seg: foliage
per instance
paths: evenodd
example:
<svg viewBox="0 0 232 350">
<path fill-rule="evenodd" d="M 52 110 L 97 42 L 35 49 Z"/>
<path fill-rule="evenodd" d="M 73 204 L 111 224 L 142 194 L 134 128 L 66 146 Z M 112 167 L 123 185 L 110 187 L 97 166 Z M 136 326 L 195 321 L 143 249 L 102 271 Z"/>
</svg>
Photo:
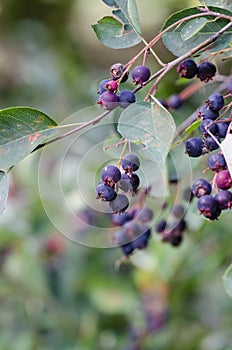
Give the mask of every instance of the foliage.
<svg viewBox="0 0 232 350">
<path fill-rule="evenodd" d="M 16 5 L 13 12 L 10 2 L 2 7 L 2 26 L 6 25 L 2 37 L 20 51 L 17 56 L 10 53 L 6 60 L 10 62 L 9 57 L 23 61 L 20 73 L 14 70 L 17 64 L 13 64 L 2 76 L 4 83 L 0 83 L 4 108 L 0 112 L 0 211 L 1 217 L 0 254 L 2 315 L 1 319 L 0 348 L 20 350 L 38 349 L 42 350 L 59 349 L 163 349 L 230 349 L 232 345 L 230 336 L 231 322 L 231 299 L 232 291 L 230 262 L 231 258 L 230 212 L 224 212 L 218 221 L 210 222 L 198 214 L 195 201 L 183 200 L 184 192 L 197 177 L 205 176 L 206 157 L 191 159 L 184 152 L 184 142 L 191 137 L 199 136 L 199 109 L 213 92 L 224 92 L 225 102 L 221 115 L 231 121 L 231 92 L 226 92 L 231 81 L 230 62 L 232 34 L 232 1 L 200 1 L 202 7 L 190 7 L 177 11 L 173 2 L 163 2 L 158 6 L 167 6 L 166 13 L 171 15 L 160 24 L 161 29 L 150 41 L 146 41 L 135 0 L 94 0 L 104 6 L 104 11 L 112 11 L 112 15 L 101 13 L 101 19 L 91 27 L 100 41 L 98 54 L 88 55 L 87 42 L 81 43 L 80 32 L 67 34 L 74 24 L 70 20 L 76 8 L 71 0 L 65 4 L 36 0 L 37 13 L 30 7 L 27 14 L 20 11 L 28 6 Z M 140 191 L 134 195 L 129 194 L 132 209 L 145 204 L 154 211 L 154 219 L 151 223 L 153 234 L 146 249 L 137 250 L 130 257 L 123 257 L 119 248 L 113 241 L 115 229 L 112 225 L 111 216 L 104 202 L 96 201 L 95 190 L 103 166 L 110 163 L 120 166 L 127 149 L 140 157 L 141 166 L 137 173 L 140 179 Z M 111 65 L 115 55 L 121 55 L 125 74 L 134 66 L 146 63 L 151 69 L 151 77 L 142 84 L 134 85 L 130 75 L 125 84 L 119 80 L 118 96 L 124 86 L 136 94 L 136 102 L 123 109 L 102 110 L 97 105 L 84 109 L 92 98 L 94 105 L 97 98 L 97 82 L 92 83 L 91 71 L 99 82 L 98 55 L 105 66 L 101 75 L 105 78 L 106 67 Z M 187 230 L 180 248 L 162 243 L 162 236 L 154 232 L 155 225 L 161 219 L 173 220 L 173 206 L 181 203 L 184 207 Z M 187 58 L 193 58 L 197 65 L 208 60 L 217 66 L 217 74 L 206 84 L 195 76 L 191 81 L 177 75 L 177 66 Z M 231 173 L 231 138 L 229 132 L 220 145 Z M 170 97 L 180 98 L 183 106 L 172 109 Z M 108 61 L 104 46 L 115 49 L 129 49 L 114 51 Z M 159 53 L 160 40 L 167 47 L 167 53 Z M 47 6 L 56 9 L 56 11 L 44 11 Z M 5 107 L 18 104 L 31 107 Z M 71 116 L 64 118 L 63 114 L 66 110 Z M 155 6 L 149 11 L 154 18 Z M 56 122 L 50 115 L 56 115 Z"/>
</svg>

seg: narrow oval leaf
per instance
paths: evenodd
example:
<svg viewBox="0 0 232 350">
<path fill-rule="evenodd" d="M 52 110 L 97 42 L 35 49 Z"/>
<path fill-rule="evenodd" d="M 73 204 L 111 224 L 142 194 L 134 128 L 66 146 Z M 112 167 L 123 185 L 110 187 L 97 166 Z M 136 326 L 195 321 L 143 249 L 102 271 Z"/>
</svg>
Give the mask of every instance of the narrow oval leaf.
<svg viewBox="0 0 232 350">
<path fill-rule="evenodd" d="M 107 16 L 99 20 L 97 24 L 91 25 L 96 34 L 99 40 L 105 45 L 112 48 L 117 49 L 127 48 L 136 45 L 141 42 L 141 38 L 134 31 L 124 32 L 124 28 L 121 22 L 110 16 Z"/>
<path fill-rule="evenodd" d="M 0 214 L 1 216 L 6 207 L 6 205 L 8 194 L 9 187 L 7 175 L 5 172 L 1 171 L 0 172 Z"/>
<path fill-rule="evenodd" d="M 211 6 L 218 7 L 226 9 L 230 11 L 232 11 L 232 1 L 230 0 L 205 0 L 205 2 L 207 6 Z M 199 1 L 204 5 L 204 1 L 200 0 Z"/>
<path fill-rule="evenodd" d="M 163 164 L 169 151 L 170 147 L 172 143 L 175 131 L 175 123 L 170 113 L 154 98 L 154 102 L 150 103 L 144 102 L 137 102 L 128 107 L 123 111 L 119 120 L 118 129 L 119 133 L 129 141 L 140 142 L 145 146 L 142 152 L 145 157 L 158 163 Z"/>
<path fill-rule="evenodd" d="M 232 263 L 227 269 L 224 274 L 223 277 L 223 283 L 225 290 L 230 297 L 232 297 Z"/>
<path fill-rule="evenodd" d="M 180 33 L 181 37 L 184 41 L 189 39 L 191 38 L 199 32 L 205 25 L 208 21 L 206 18 L 202 17 L 198 18 L 196 18 L 187 22 L 188 23 L 184 25 Z"/>
<path fill-rule="evenodd" d="M 0 110 L 0 169 L 7 169 L 15 164 L 24 158 L 34 150 L 37 146 L 43 142 L 49 137 L 56 132 L 56 122 L 39 110 L 27 107 L 14 107 Z"/>
<path fill-rule="evenodd" d="M 208 21 L 199 29 L 201 30 L 196 30 L 194 34 L 189 32 L 183 40 L 183 32 L 186 28 L 191 26 L 187 20 L 182 24 L 170 30 L 163 35 L 162 38 L 164 44 L 170 52 L 177 56 L 180 56 L 192 50 L 192 49 L 208 39 L 221 29 L 228 24 L 228 20 L 220 18 L 216 21 L 212 21 L 213 17 L 207 15 L 203 17 Z M 189 16 L 201 13 L 197 7 L 195 7 L 176 12 L 167 19 L 162 29 L 163 30 L 167 28 L 174 23 Z M 232 30 L 231 28 L 226 31 L 212 44 L 208 50 L 213 52 L 218 51 L 222 49 L 227 48 L 232 40 Z M 211 10 L 216 12 L 221 13 L 232 16 L 231 12 L 221 8 L 210 7 Z"/>
</svg>

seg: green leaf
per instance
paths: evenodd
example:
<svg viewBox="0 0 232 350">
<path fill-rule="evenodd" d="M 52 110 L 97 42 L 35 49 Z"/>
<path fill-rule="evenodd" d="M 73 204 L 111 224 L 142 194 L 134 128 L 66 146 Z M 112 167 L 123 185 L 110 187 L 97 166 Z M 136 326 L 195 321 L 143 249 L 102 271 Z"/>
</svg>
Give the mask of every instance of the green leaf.
<svg viewBox="0 0 232 350">
<path fill-rule="evenodd" d="M 99 40 L 105 45 L 112 48 L 117 49 L 127 48 L 136 45 L 140 43 L 141 39 L 136 33 L 132 31 L 125 33 L 123 27 L 122 23 L 112 17 L 108 16 L 103 18 L 98 21 L 98 24 L 92 25 L 93 30 L 94 30 Z"/>
<path fill-rule="evenodd" d="M 184 40 L 184 41 L 189 39 L 198 33 L 205 25 L 208 21 L 205 17 L 200 17 L 189 21 L 183 26 L 180 33 L 182 40 Z"/>
<path fill-rule="evenodd" d="M 225 290 L 230 297 L 232 297 L 232 263 L 227 269 L 224 274 L 223 277 L 223 282 Z"/>
<path fill-rule="evenodd" d="M 212 21 L 213 17 L 205 15 L 204 17 L 205 24 L 196 21 L 192 23 L 193 20 L 187 21 L 165 33 L 162 38 L 164 44 L 170 52 L 171 51 L 175 56 L 180 56 L 187 53 L 195 47 L 203 42 L 222 29 L 229 21 L 221 18 L 216 21 Z M 163 30 L 167 28 L 174 23 L 189 16 L 194 15 L 200 13 L 196 6 L 194 7 L 177 12 L 170 16 L 165 23 L 162 29 Z M 227 48 L 232 40 L 232 29 L 231 29 L 224 32 L 211 46 L 208 50 L 213 52 L 218 51 L 222 49 Z M 211 10 L 231 16 L 232 13 L 224 9 L 211 7 Z M 189 28 L 192 26 L 193 24 L 193 28 Z"/>
<path fill-rule="evenodd" d="M 1 216 L 6 207 L 6 204 L 8 195 L 8 191 L 9 187 L 8 180 L 6 173 L 2 171 L 0 171 L 0 214 Z"/>
<path fill-rule="evenodd" d="M 202 120 L 198 119 L 196 120 L 187 128 L 186 129 L 184 132 L 184 138 L 186 138 L 194 131 L 200 126 L 201 122 L 201 121 Z"/>
<path fill-rule="evenodd" d="M 137 8 L 135 0 L 103 0 L 104 3 L 111 7 L 116 8 L 116 9 L 112 11 L 113 15 L 117 17 L 107 16 L 99 20 L 97 24 L 91 25 L 96 34 L 99 40 L 105 45 L 112 48 L 117 49 L 126 48 L 134 46 L 141 42 L 142 38 Z"/>
<path fill-rule="evenodd" d="M 206 5 L 208 6 L 212 6 L 226 9 L 227 10 L 232 11 L 232 1 L 230 0 L 205 0 Z M 203 4 L 205 3 L 202 0 L 198 0 Z"/>
<path fill-rule="evenodd" d="M 174 137 L 175 129 L 175 123 L 170 113 L 154 98 L 153 103 L 141 102 L 134 103 L 123 111 L 119 120 L 118 130 L 123 137 L 130 141 L 143 143 L 144 148 L 141 152 L 144 156 L 144 157 L 157 162 L 163 165 Z"/>
<path fill-rule="evenodd" d="M 39 110 L 27 107 L 14 107 L 0 110 L 0 169 L 7 169 L 15 164 L 24 158 L 29 154 L 40 144 L 53 134 L 56 130 L 56 122 Z"/>
</svg>

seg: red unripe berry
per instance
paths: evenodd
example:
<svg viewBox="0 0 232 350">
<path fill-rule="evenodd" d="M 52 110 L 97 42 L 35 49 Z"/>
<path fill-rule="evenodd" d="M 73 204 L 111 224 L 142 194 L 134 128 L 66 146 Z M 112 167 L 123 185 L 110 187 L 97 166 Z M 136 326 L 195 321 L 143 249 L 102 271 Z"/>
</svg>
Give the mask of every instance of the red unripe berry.
<svg viewBox="0 0 232 350">
<path fill-rule="evenodd" d="M 230 188 L 232 184 L 232 180 L 230 174 L 231 173 L 227 170 L 222 170 L 218 172 L 216 178 L 216 183 L 218 187 L 219 188 L 225 190 Z"/>
</svg>

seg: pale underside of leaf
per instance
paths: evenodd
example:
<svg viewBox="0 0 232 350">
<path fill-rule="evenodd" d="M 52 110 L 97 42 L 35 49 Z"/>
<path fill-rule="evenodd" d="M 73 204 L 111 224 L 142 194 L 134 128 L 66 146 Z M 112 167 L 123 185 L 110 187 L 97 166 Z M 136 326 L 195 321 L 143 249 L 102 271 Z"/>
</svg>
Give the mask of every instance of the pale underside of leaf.
<svg viewBox="0 0 232 350">
<path fill-rule="evenodd" d="M 227 10 L 232 11 L 232 1 L 230 0 L 205 0 L 205 2 L 207 6 L 211 6 L 223 8 Z M 204 1 L 200 0 L 199 0 L 203 5 L 204 3 Z"/>
</svg>

